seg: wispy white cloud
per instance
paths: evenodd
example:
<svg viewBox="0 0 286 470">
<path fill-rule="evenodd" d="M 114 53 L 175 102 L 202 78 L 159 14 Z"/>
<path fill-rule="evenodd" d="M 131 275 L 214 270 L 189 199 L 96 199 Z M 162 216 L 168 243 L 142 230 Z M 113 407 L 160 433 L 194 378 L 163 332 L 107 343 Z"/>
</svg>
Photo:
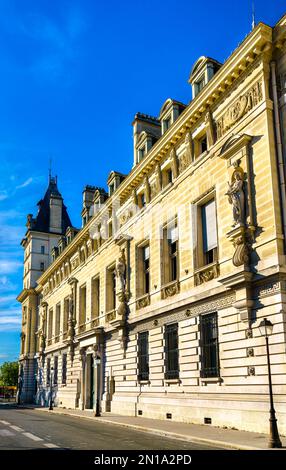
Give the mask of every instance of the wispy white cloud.
<svg viewBox="0 0 286 470">
<path fill-rule="evenodd" d="M 4 354 L 0 353 L 0 359 L 8 359 L 9 357 L 9 355 L 4 353 L 2 353 Z"/>
<path fill-rule="evenodd" d="M 0 305 L 4 303 L 16 302 L 15 301 L 15 295 L 13 294 L 9 294 L 11 295 L 0 296 Z"/>
<path fill-rule="evenodd" d="M 20 189 L 24 188 L 28 186 L 33 182 L 33 178 L 31 177 L 29 177 L 29 178 L 25 180 L 22 184 L 16 186 L 16 189 Z"/>
<path fill-rule="evenodd" d="M 19 261 L 5 259 L 3 260 L 0 259 L 0 270 L 1 274 L 9 274 L 17 272 L 19 268 L 23 266 L 23 264 Z"/>
<path fill-rule="evenodd" d="M 0 201 L 2 201 L 8 198 L 8 194 L 6 190 L 1 190 L 0 193 Z"/>
</svg>

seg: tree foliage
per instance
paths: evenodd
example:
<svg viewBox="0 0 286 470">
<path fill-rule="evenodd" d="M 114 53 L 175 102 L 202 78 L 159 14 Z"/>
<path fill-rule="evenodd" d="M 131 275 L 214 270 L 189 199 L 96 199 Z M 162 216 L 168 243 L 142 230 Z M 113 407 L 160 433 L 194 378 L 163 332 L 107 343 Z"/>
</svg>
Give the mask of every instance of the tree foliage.
<svg viewBox="0 0 286 470">
<path fill-rule="evenodd" d="M 0 385 L 3 386 L 17 386 L 18 380 L 18 362 L 4 362 L 0 367 Z"/>
</svg>

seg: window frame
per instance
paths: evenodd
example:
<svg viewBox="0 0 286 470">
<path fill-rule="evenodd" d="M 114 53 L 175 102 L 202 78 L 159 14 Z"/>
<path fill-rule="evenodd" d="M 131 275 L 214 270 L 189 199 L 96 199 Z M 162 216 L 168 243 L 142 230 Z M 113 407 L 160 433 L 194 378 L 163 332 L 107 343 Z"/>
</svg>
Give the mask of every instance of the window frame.
<svg viewBox="0 0 286 470">
<path fill-rule="evenodd" d="M 220 377 L 220 366 L 219 343 L 219 337 L 218 316 L 218 312 L 211 312 L 200 316 L 200 374 L 201 378 L 205 379 L 212 378 L 216 378 Z M 207 339 L 207 332 L 206 327 L 213 321 L 212 331 L 215 331 L 215 336 Z M 213 353 L 215 357 L 215 366 L 212 365 L 213 357 L 212 358 Z"/>
<path fill-rule="evenodd" d="M 144 381 L 149 381 L 149 375 L 150 371 L 149 362 L 149 331 L 138 332 L 137 341 L 137 353 L 138 351 L 137 358 L 137 378 L 139 382 Z M 145 339 L 145 344 L 144 342 Z"/>
<path fill-rule="evenodd" d="M 164 353 L 165 351 L 164 358 L 164 372 L 165 380 L 178 380 L 180 375 L 179 360 L 179 327 L 178 323 L 165 324 L 164 335 Z M 175 337 L 175 341 L 176 347 L 170 348 L 170 344 L 171 340 L 171 333 Z M 173 361 L 174 367 L 170 367 Z"/>
</svg>

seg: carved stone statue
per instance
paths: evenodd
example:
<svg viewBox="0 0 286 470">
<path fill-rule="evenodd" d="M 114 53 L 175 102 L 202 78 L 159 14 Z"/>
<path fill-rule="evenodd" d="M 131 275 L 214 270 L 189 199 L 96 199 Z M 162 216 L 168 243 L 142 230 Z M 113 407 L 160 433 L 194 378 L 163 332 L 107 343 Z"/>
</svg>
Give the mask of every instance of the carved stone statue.
<svg viewBox="0 0 286 470">
<path fill-rule="evenodd" d="M 68 312 L 68 321 L 72 319 L 73 319 L 74 315 L 74 309 L 73 294 L 71 294 L 69 295 Z"/>
<path fill-rule="evenodd" d="M 126 282 L 125 278 L 126 266 L 126 262 L 124 250 L 125 249 L 121 250 L 120 256 L 117 261 L 115 270 L 116 276 L 118 279 L 120 287 L 120 291 L 124 292 L 125 290 L 125 286 Z"/>
<path fill-rule="evenodd" d="M 42 353 L 45 349 L 46 339 L 43 331 L 41 329 L 40 333 L 39 344 L 40 350 Z"/>
<path fill-rule="evenodd" d="M 225 195 L 228 195 L 229 202 L 233 207 L 233 227 L 238 225 L 243 226 L 245 222 L 245 198 L 243 186 L 243 178 L 242 174 L 239 170 L 235 170 L 233 174 L 231 185 L 229 182 L 229 188 Z"/>
</svg>

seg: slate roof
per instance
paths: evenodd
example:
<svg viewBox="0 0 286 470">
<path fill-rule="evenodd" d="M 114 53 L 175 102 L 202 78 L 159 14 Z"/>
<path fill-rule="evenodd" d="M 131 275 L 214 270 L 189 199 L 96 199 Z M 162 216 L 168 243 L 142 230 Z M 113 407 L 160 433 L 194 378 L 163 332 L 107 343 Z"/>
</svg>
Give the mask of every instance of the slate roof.
<svg viewBox="0 0 286 470">
<path fill-rule="evenodd" d="M 33 230 L 48 233 L 50 224 L 50 200 L 51 196 L 64 200 L 63 199 L 58 189 L 57 184 L 57 178 L 50 177 L 49 184 L 47 190 L 43 199 L 38 202 L 38 213 L 35 219 L 33 226 Z M 68 214 L 66 206 L 62 203 L 62 234 L 65 234 L 67 227 L 72 226 L 72 224 Z"/>
</svg>

